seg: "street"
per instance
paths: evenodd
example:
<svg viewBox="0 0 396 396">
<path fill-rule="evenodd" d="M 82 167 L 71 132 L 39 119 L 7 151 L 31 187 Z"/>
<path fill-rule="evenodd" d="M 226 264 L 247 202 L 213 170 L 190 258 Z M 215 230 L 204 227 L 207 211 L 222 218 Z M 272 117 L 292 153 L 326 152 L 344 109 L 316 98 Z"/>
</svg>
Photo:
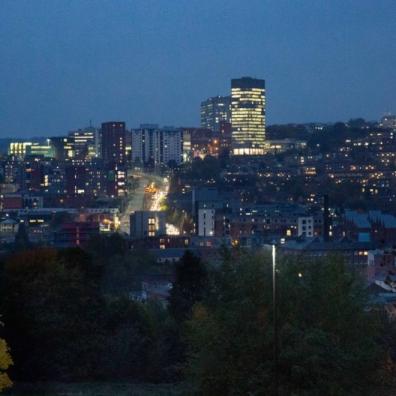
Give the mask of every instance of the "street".
<svg viewBox="0 0 396 396">
<path fill-rule="evenodd" d="M 161 201 L 166 197 L 169 187 L 167 179 L 158 175 L 139 171 L 140 172 L 134 172 L 132 176 L 138 183 L 137 187 L 131 191 L 128 191 L 128 202 L 125 210 L 120 217 L 120 231 L 128 234 L 130 233 L 129 224 L 130 224 L 129 219 L 131 213 L 138 210 L 147 210 L 156 211 L 160 210 Z M 155 193 L 145 193 L 146 186 L 154 184 L 156 191 Z"/>
</svg>

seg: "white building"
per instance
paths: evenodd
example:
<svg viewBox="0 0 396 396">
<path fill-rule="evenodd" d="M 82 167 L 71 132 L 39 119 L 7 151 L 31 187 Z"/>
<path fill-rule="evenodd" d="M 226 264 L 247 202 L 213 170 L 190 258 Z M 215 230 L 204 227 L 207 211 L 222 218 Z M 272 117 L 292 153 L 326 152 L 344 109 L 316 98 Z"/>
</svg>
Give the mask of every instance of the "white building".
<svg viewBox="0 0 396 396">
<path fill-rule="evenodd" d="M 201 208 L 203 209 L 198 209 L 198 235 L 203 237 L 208 236 L 214 236 L 215 232 L 215 209 Z"/>
<path fill-rule="evenodd" d="M 307 216 L 305 217 L 298 217 L 297 221 L 298 229 L 298 236 L 313 237 L 314 235 L 314 218 L 311 216 Z"/>
<path fill-rule="evenodd" d="M 148 124 L 132 131 L 132 161 L 141 163 L 147 165 L 152 165 L 156 166 L 163 165 L 169 165 L 170 162 L 175 162 L 178 166 L 183 160 L 183 134 L 182 130 L 168 127 L 160 128 L 156 125 Z"/>
</svg>

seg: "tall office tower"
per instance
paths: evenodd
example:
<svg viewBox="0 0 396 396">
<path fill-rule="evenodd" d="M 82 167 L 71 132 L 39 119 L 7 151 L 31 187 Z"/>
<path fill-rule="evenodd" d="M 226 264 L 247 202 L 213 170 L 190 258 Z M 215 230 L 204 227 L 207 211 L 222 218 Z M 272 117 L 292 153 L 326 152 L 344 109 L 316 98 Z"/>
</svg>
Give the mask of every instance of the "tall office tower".
<svg viewBox="0 0 396 396">
<path fill-rule="evenodd" d="M 111 121 L 113 122 L 102 123 L 101 132 L 101 152 L 104 163 L 124 164 L 125 158 L 125 153 L 126 137 L 125 122 Z"/>
<path fill-rule="evenodd" d="M 231 108 L 232 130 L 232 153 L 235 155 L 260 155 L 264 154 L 265 129 L 265 81 L 260 79 L 256 79 L 248 77 L 243 77 L 239 79 L 232 79 L 231 84 Z"/>
<path fill-rule="evenodd" d="M 231 100 L 230 96 L 217 96 L 209 98 L 201 103 L 201 128 L 209 129 L 216 133 L 218 133 L 220 129 L 220 123 L 223 121 L 230 122 L 230 110 Z"/>
</svg>

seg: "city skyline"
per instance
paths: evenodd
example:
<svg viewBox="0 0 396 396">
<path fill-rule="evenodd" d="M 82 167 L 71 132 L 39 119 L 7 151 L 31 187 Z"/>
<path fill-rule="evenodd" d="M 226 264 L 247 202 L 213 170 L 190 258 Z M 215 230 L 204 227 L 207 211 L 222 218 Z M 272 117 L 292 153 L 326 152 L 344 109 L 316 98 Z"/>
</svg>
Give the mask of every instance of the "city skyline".
<svg viewBox="0 0 396 396">
<path fill-rule="evenodd" d="M 363 396 L 396 395 L 396 60 L 396 0 L 172 0 L 0 0 L 0 12 L 0 266 L 0 392 L 10 396 L 65 395 L 250 395 Z"/>
<path fill-rule="evenodd" d="M 66 3 L 60 1 L 18 2 L 4 0 L 0 6 L 1 14 L 6 16 L 0 29 L 0 46 L 3 56 L 0 71 L 3 78 L 0 100 L 0 137 L 54 135 L 88 124 L 91 119 L 96 126 L 105 120 L 125 120 L 130 127 L 148 122 L 168 125 L 199 126 L 199 105 L 205 98 L 228 94 L 232 78 L 245 75 L 266 79 L 268 92 L 268 124 L 295 122 L 330 122 L 357 117 L 376 120 L 386 113 L 395 111 L 394 93 L 395 33 L 392 12 L 396 6 L 393 1 L 384 0 L 376 4 L 368 0 L 356 3 L 337 0 L 330 3 L 324 1 L 292 3 L 253 0 L 242 7 L 235 1 L 180 1 L 172 5 L 150 1 L 97 2 L 95 8 L 88 2 L 74 1 Z"/>
</svg>

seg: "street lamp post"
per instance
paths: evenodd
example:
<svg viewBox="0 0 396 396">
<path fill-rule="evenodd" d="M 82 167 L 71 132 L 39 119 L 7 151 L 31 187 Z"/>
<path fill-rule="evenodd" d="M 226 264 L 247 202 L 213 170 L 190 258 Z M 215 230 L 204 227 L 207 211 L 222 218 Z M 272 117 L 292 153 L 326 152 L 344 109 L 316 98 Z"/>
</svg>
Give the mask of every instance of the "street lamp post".
<svg viewBox="0 0 396 396">
<path fill-rule="evenodd" d="M 272 277 L 273 277 L 272 281 L 273 285 L 273 315 L 274 337 L 274 395 L 278 396 L 279 392 L 279 377 L 278 370 L 279 348 L 278 323 L 277 300 L 277 296 L 276 273 L 276 245 L 273 241 L 272 248 Z"/>
</svg>

